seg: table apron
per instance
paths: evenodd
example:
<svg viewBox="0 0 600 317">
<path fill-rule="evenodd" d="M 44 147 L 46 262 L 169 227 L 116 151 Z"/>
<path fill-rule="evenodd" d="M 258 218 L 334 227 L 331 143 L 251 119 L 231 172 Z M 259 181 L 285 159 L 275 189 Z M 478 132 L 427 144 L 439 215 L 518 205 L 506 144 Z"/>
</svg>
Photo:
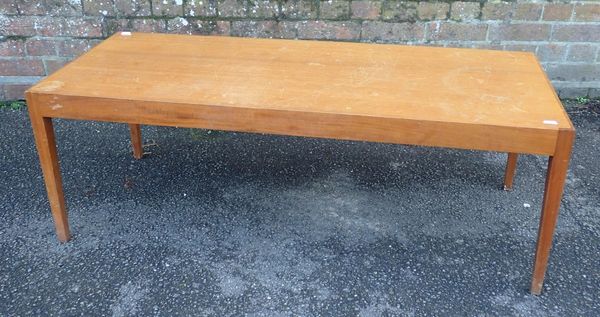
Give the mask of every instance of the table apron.
<svg viewBox="0 0 600 317">
<path fill-rule="evenodd" d="M 170 126 L 299 136 L 429 146 L 517 153 L 551 155 L 555 153 L 558 130 L 510 127 L 450 122 L 426 121 L 401 118 L 379 117 L 333 113 L 323 113 L 226 106 L 211 106 L 145 101 L 134 101 L 105 98 L 85 97 L 30 93 L 29 97 L 32 101 L 37 113 L 44 117 L 143 124 L 148 125 Z"/>
</svg>

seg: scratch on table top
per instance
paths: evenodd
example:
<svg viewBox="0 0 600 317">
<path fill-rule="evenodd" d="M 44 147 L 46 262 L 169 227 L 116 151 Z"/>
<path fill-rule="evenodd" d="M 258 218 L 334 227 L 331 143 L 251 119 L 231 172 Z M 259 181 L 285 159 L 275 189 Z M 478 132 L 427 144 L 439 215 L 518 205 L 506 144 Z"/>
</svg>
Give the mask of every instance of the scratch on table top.
<svg viewBox="0 0 600 317">
<path fill-rule="evenodd" d="M 488 68 L 482 69 L 474 69 L 470 67 L 462 67 L 456 69 L 450 70 L 446 75 L 442 77 L 442 82 L 445 87 L 456 93 L 461 94 L 468 94 L 468 88 L 465 92 L 465 86 L 461 83 L 466 81 L 472 83 L 476 83 L 481 86 L 486 84 L 489 79 L 474 76 L 473 72 L 484 73 L 488 78 L 491 72 Z M 464 76 L 468 74 L 468 77 Z"/>
<path fill-rule="evenodd" d="M 500 96 L 488 94 L 481 94 L 479 98 L 480 98 L 480 100 L 484 102 L 495 103 L 505 103 L 511 100 L 510 99 L 510 98 L 504 96 Z"/>
</svg>

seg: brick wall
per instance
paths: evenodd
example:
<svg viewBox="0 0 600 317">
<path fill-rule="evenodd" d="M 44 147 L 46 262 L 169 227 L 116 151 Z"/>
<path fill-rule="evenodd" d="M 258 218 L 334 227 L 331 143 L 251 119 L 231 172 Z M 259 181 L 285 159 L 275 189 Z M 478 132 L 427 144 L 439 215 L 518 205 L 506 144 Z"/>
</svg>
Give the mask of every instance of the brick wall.
<svg viewBox="0 0 600 317">
<path fill-rule="evenodd" d="M 19 99 L 27 87 L 92 47 L 104 38 L 119 30 L 240 36 L 355 41 L 532 51 L 536 53 L 562 97 L 600 96 L 600 2 L 596 1 L 446 1 L 342 0 L 87 0 L 0 0 L 0 100 Z"/>
</svg>

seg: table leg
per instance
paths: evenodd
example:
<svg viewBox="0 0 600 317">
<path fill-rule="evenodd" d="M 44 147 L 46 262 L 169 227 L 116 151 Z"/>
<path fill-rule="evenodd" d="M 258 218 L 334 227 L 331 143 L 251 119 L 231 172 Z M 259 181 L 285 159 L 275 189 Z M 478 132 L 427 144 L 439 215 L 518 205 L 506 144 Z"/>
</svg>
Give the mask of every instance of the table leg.
<svg viewBox="0 0 600 317">
<path fill-rule="evenodd" d="M 143 150 L 141 136 L 141 128 L 139 124 L 129 124 L 131 140 L 132 145 L 133 149 L 133 154 L 134 158 L 139 159 L 141 159 L 143 155 Z"/>
<path fill-rule="evenodd" d="M 532 280 L 531 285 L 531 293 L 535 295 L 541 294 L 545 274 L 549 255 L 552 243 L 552 239 L 557 219 L 568 168 L 574 136 L 574 130 L 563 129 L 559 130 L 556 148 L 554 155 L 549 159 L 543 203 L 538 234 L 537 246 L 535 256 Z"/>
<path fill-rule="evenodd" d="M 513 186 L 513 182 L 515 174 L 518 155 L 517 153 L 508 153 L 508 156 L 506 168 L 505 172 L 504 185 L 503 189 L 507 191 L 511 190 Z"/>
<path fill-rule="evenodd" d="M 70 238 L 70 234 L 66 209 L 58 160 L 53 126 L 51 118 L 43 117 L 35 113 L 35 105 L 29 104 L 30 117 L 41 166 L 44 177 L 46 188 L 57 235 L 58 239 L 62 242 L 67 242 Z"/>
</svg>

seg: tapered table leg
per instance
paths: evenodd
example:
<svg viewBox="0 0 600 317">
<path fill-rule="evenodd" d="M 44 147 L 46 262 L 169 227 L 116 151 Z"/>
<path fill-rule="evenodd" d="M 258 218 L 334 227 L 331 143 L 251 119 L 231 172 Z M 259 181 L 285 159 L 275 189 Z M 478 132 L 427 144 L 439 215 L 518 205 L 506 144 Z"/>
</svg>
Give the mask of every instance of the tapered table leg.
<svg viewBox="0 0 600 317">
<path fill-rule="evenodd" d="M 541 294 L 546 269 L 552 243 L 553 235 L 557 219 L 568 168 L 575 133 L 574 130 L 564 129 L 559 130 L 555 154 L 549 158 L 544 197 L 539 227 L 537 245 L 534 262 L 533 274 L 531 284 L 531 293 L 537 295 Z"/>
<path fill-rule="evenodd" d="M 133 149 L 133 154 L 134 158 L 139 159 L 141 159 L 143 155 L 143 151 L 141 137 L 141 128 L 139 124 L 129 124 L 131 140 L 132 145 Z"/>
<path fill-rule="evenodd" d="M 67 242 L 70 238 L 70 233 L 67 214 L 65 204 L 56 146 L 52 120 L 51 118 L 42 117 L 36 113 L 35 105 L 31 103 L 28 97 L 28 105 L 30 117 L 41 167 L 44 177 L 46 188 L 57 235 L 58 239 L 62 242 Z"/>
<path fill-rule="evenodd" d="M 504 182 L 504 186 L 503 188 L 508 191 L 512 189 L 513 185 L 513 182 L 515 174 L 518 155 L 517 153 L 508 153 L 507 165 L 506 166 Z"/>
</svg>

